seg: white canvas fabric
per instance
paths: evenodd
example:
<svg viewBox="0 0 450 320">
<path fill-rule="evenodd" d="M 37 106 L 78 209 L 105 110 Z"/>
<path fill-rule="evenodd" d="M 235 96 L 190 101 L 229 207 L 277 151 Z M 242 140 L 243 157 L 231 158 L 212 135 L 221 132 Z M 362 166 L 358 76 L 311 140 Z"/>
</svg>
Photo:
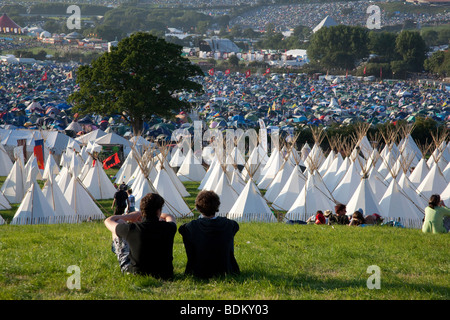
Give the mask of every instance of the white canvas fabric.
<svg viewBox="0 0 450 320">
<path fill-rule="evenodd" d="M 275 222 L 277 221 L 266 201 L 261 195 L 252 179 L 249 179 L 245 187 L 232 207 L 229 212 L 228 218 L 238 221 L 243 222 L 257 221 L 270 222 Z"/>
<path fill-rule="evenodd" d="M 64 193 L 64 196 L 76 214 L 76 218 L 78 222 L 89 220 L 104 219 L 105 217 L 103 213 L 100 209 L 95 202 L 92 197 L 85 188 L 82 183 L 77 177 L 73 176 L 70 181 Z"/>
<path fill-rule="evenodd" d="M 111 181 L 106 174 L 102 166 L 100 161 L 96 160 L 94 166 L 90 161 L 91 164 L 87 173 L 82 182 L 85 187 L 89 192 L 96 200 L 105 199 L 113 199 L 116 189 Z"/>
<path fill-rule="evenodd" d="M 56 215 L 54 211 L 43 194 L 39 186 L 35 179 L 27 191 L 14 216 L 10 224 L 16 225 L 27 224 L 43 224 L 56 223 L 55 219 L 54 219 Z"/>
</svg>

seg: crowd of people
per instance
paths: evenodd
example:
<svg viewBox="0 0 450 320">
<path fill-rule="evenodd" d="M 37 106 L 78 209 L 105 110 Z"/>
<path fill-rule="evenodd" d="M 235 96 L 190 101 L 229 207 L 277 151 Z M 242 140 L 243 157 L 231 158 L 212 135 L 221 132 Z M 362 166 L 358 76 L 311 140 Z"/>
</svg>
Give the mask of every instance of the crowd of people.
<svg viewBox="0 0 450 320">
<path fill-rule="evenodd" d="M 174 275 L 173 260 L 173 247 L 174 239 L 177 229 L 176 219 L 173 215 L 162 212 L 165 201 L 161 196 L 155 193 L 149 193 L 141 200 L 140 211 L 127 210 L 126 214 L 118 212 L 105 220 L 105 225 L 112 234 L 112 251 L 116 254 L 122 273 L 132 273 L 149 275 L 163 279 L 173 279 Z M 199 217 L 178 227 L 178 231 L 182 237 L 186 255 L 187 261 L 184 273 L 201 279 L 209 279 L 213 277 L 240 274 L 240 268 L 234 254 L 234 238 L 239 229 L 239 225 L 236 221 L 216 215 L 220 206 L 220 198 L 215 192 L 203 190 L 197 196 L 194 204 L 200 213 Z M 301 221 L 289 221 L 290 224 L 340 225 L 357 226 L 363 227 L 382 224 L 383 218 L 376 213 L 364 216 L 361 211 L 357 211 L 348 217 L 345 204 L 337 204 L 334 209 L 334 214 L 329 210 L 319 211 L 305 222 Z M 450 209 L 445 206 L 438 195 L 432 195 L 425 211 L 425 216 L 422 229 L 422 233 L 447 233 L 449 229 Z M 123 191 L 124 187 L 119 187 L 118 193 Z"/>
</svg>

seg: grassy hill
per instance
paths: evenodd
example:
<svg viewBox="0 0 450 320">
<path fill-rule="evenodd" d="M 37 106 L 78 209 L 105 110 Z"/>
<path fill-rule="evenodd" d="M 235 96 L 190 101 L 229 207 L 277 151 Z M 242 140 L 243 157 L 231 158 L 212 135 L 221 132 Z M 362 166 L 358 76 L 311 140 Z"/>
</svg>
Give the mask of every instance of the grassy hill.
<svg viewBox="0 0 450 320">
<path fill-rule="evenodd" d="M 290 225 L 283 223 L 240 223 L 240 229 L 235 238 L 235 253 L 242 275 L 202 281 L 185 275 L 186 257 L 181 236 L 177 232 L 174 244 L 174 264 L 175 280 L 163 281 L 150 277 L 121 274 L 115 255 L 111 251 L 111 235 L 100 221 L 70 224 L 22 226 L 0 225 L 0 300 L 154 300 L 342 300 L 448 300 L 450 296 L 449 234 L 435 235 L 424 234 L 419 230 L 377 226 L 364 228 L 344 226 Z M 71 274 L 67 270 L 72 265 L 80 268 L 80 289 L 68 289 L 67 282 Z M 372 266 L 379 266 L 381 289 L 369 289 L 367 285 L 372 273 L 367 269 Z M 199 184 L 191 182 L 184 184 L 191 195 L 185 199 L 192 209 Z M 13 205 L 13 209 L 0 211 L 0 215 L 10 222 L 18 205 Z M 106 215 L 112 214 L 110 199 L 98 202 Z M 188 219 L 178 219 L 178 227 Z M 111 176 L 116 172 L 108 171 Z"/>
</svg>

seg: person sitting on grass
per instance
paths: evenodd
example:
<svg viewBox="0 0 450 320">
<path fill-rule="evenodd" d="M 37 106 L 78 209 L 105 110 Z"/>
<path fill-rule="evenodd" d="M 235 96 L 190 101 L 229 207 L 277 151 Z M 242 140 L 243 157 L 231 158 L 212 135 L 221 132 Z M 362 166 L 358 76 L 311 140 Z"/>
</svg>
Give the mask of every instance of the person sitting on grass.
<svg viewBox="0 0 450 320">
<path fill-rule="evenodd" d="M 438 194 L 430 196 L 429 205 L 425 209 L 425 216 L 422 227 L 422 231 L 425 233 L 446 233 L 448 232 L 444 225 L 444 217 L 450 217 L 450 208 L 446 207 Z"/>
<path fill-rule="evenodd" d="M 133 273 L 153 276 L 157 278 L 168 279 L 173 278 L 173 243 L 175 234 L 177 230 L 176 220 L 173 215 L 161 212 L 165 200 L 159 195 L 155 193 L 149 193 L 141 199 L 140 206 L 140 210 L 126 215 L 114 215 L 107 218 L 104 222 L 107 228 L 111 231 L 113 239 L 112 249 L 118 258 L 122 273 Z"/>
<path fill-rule="evenodd" d="M 352 218 L 349 224 L 349 226 L 360 226 L 364 224 L 365 224 L 365 220 L 364 216 L 361 211 L 355 211 L 352 216 Z"/>
<path fill-rule="evenodd" d="M 329 219 L 329 223 L 330 225 L 335 224 L 344 225 L 348 225 L 350 222 L 348 217 L 346 214 L 346 205 L 342 204 L 338 204 L 335 206 L 335 210 L 336 214 L 335 215 L 331 215 Z"/>
<path fill-rule="evenodd" d="M 196 208 L 201 214 L 199 218 L 183 225 L 179 227 L 179 232 L 182 236 L 187 258 L 187 262 L 185 274 L 192 275 L 199 278 L 209 278 L 229 274 L 239 274 L 240 270 L 234 255 L 234 236 L 239 231 L 239 226 L 237 222 L 233 220 L 215 215 L 219 210 L 220 202 L 219 196 L 212 191 L 201 191 L 197 196 L 195 203 Z"/>
</svg>

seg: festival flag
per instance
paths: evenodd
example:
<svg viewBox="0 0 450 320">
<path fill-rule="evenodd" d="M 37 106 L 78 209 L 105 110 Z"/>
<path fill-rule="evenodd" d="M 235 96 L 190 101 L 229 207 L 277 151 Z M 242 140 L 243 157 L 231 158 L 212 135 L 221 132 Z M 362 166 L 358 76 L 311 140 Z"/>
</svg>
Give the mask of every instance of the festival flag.
<svg viewBox="0 0 450 320">
<path fill-rule="evenodd" d="M 214 70 L 212 67 L 208 72 L 209 75 L 212 76 L 214 75 Z"/>
<path fill-rule="evenodd" d="M 103 161 L 103 168 L 106 170 L 120 163 L 120 160 L 118 156 L 118 153 L 115 153 Z"/>
<path fill-rule="evenodd" d="M 46 81 L 48 79 L 47 74 L 47 70 L 41 79 L 41 81 Z"/>
<path fill-rule="evenodd" d="M 364 68 L 363 74 L 365 75 L 366 73 L 366 65 Z"/>
<path fill-rule="evenodd" d="M 348 77 L 348 69 L 346 69 L 346 80 Z"/>
<path fill-rule="evenodd" d="M 246 78 L 248 78 L 251 74 L 250 70 L 247 70 L 245 73 Z"/>
<path fill-rule="evenodd" d="M 265 73 L 263 74 L 265 75 L 270 73 L 270 68 L 267 68 Z"/>
<path fill-rule="evenodd" d="M 225 75 L 229 75 L 230 73 L 230 69 L 226 69 L 225 71 Z"/>
<path fill-rule="evenodd" d="M 33 150 L 34 154 L 36 158 L 39 169 L 45 170 L 44 158 L 44 154 L 43 152 L 44 140 L 42 139 L 38 139 L 40 140 L 35 140 L 35 146 Z"/>
</svg>

